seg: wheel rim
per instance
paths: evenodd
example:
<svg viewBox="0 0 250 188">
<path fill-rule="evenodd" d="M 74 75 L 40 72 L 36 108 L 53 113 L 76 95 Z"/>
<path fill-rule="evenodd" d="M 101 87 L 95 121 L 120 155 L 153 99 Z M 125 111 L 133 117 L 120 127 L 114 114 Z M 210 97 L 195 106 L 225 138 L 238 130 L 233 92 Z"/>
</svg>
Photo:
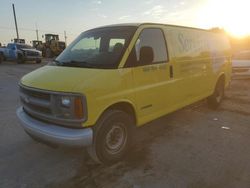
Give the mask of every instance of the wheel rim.
<svg viewBox="0 0 250 188">
<path fill-rule="evenodd" d="M 119 123 L 120 124 L 114 124 L 108 132 L 106 136 L 105 143 L 105 149 L 108 153 L 112 154 L 116 154 L 120 152 L 124 147 L 126 145 L 127 139 L 127 133 L 125 127 L 124 128 L 123 124 Z"/>
</svg>

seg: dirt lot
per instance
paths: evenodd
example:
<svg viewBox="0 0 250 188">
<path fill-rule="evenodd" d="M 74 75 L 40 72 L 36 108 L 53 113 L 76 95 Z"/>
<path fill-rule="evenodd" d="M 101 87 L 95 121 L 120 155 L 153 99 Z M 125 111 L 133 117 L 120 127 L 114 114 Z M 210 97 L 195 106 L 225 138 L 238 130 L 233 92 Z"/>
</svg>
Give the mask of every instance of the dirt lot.
<svg viewBox="0 0 250 188">
<path fill-rule="evenodd" d="M 250 80 L 233 80 L 231 86 L 221 107 L 215 111 L 209 110 L 204 101 L 161 118 L 137 130 L 134 146 L 125 160 L 110 166 L 96 165 L 87 157 L 84 150 L 71 150 L 63 148 L 53 149 L 33 141 L 27 136 L 19 125 L 14 111 L 19 106 L 18 91 L 18 82 L 21 76 L 45 64 L 37 65 L 32 63 L 20 65 L 9 62 L 0 64 L 0 173 L 0 188 L 38 188 L 42 187 L 51 188 L 71 188 L 76 187 L 93 188 L 97 187 L 110 188 L 144 188 L 159 187 L 182 188 L 250 188 L 250 182 Z"/>
</svg>

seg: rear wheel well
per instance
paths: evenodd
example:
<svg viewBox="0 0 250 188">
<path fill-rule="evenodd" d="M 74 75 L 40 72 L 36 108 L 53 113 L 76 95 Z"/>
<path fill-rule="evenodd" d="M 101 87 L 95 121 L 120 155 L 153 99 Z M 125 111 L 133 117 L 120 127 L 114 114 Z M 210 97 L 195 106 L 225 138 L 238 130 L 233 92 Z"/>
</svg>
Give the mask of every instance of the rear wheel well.
<svg viewBox="0 0 250 188">
<path fill-rule="evenodd" d="M 135 126 L 137 122 L 136 120 L 136 116 L 134 108 L 130 103 L 126 102 L 120 102 L 115 104 L 114 104 L 108 107 L 103 113 L 103 115 L 106 111 L 111 110 L 119 110 L 124 112 L 128 114 L 133 120 Z"/>
<path fill-rule="evenodd" d="M 5 58 L 3 52 L 0 52 L 0 63 L 3 63 L 1 62 L 5 60 Z"/>
<path fill-rule="evenodd" d="M 217 80 L 217 82 L 216 82 L 214 90 L 212 95 L 207 98 L 207 101 L 210 108 L 215 110 L 216 109 L 218 108 L 221 103 L 223 99 L 225 86 L 225 76 L 223 73 Z"/>
<path fill-rule="evenodd" d="M 225 88 L 225 74 L 224 74 L 220 75 L 220 76 L 217 81 L 216 84 L 220 82 L 222 82 Z"/>
<path fill-rule="evenodd" d="M 0 52 L 1 56 L 5 59 L 4 53 L 2 52 Z"/>
</svg>

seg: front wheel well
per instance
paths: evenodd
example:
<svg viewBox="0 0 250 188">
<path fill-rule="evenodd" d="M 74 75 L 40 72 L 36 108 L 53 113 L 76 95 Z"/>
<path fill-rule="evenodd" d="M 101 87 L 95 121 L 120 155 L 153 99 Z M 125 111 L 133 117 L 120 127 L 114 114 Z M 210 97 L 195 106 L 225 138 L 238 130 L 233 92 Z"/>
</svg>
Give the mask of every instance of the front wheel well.
<svg viewBox="0 0 250 188">
<path fill-rule="evenodd" d="M 135 110 L 134 108 L 130 103 L 126 102 L 118 102 L 120 103 L 116 103 L 108 107 L 102 114 L 102 115 L 109 110 L 119 110 L 124 112 L 131 116 L 132 120 L 133 118 L 134 125 L 136 125 L 137 121 Z"/>
<path fill-rule="evenodd" d="M 18 51 L 17 56 L 19 58 L 21 58 L 25 55 L 23 53 L 19 52 Z"/>
</svg>

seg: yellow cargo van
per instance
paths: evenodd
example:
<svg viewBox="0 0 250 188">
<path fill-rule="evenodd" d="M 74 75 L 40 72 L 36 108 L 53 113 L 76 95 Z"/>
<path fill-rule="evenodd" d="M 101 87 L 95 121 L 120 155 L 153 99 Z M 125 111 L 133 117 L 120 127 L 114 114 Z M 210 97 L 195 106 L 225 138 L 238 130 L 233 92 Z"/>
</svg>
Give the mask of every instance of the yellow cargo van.
<svg viewBox="0 0 250 188">
<path fill-rule="evenodd" d="M 209 106 L 216 109 L 224 96 L 224 89 L 230 84 L 231 70 L 231 61 L 230 46 L 226 37 L 221 33 L 214 33 L 206 30 L 170 25 L 147 23 L 142 24 L 126 24 L 105 26 L 85 31 L 70 44 L 53 62 L 26 75 L 20 80 L 20 95 L 22 106 L 17 109 L 17 115 L 23 128 L 30 136 L 43 142 L 74 147 L 86 147 L 90 155 L 97 161 L 107 163 L 119 160 L 123 157 L 131 143 L 131 137 L 133 127 L 142 125 L 155 119 L 186 106 L 199 100 L 207 98 Z"/>
</svg>

